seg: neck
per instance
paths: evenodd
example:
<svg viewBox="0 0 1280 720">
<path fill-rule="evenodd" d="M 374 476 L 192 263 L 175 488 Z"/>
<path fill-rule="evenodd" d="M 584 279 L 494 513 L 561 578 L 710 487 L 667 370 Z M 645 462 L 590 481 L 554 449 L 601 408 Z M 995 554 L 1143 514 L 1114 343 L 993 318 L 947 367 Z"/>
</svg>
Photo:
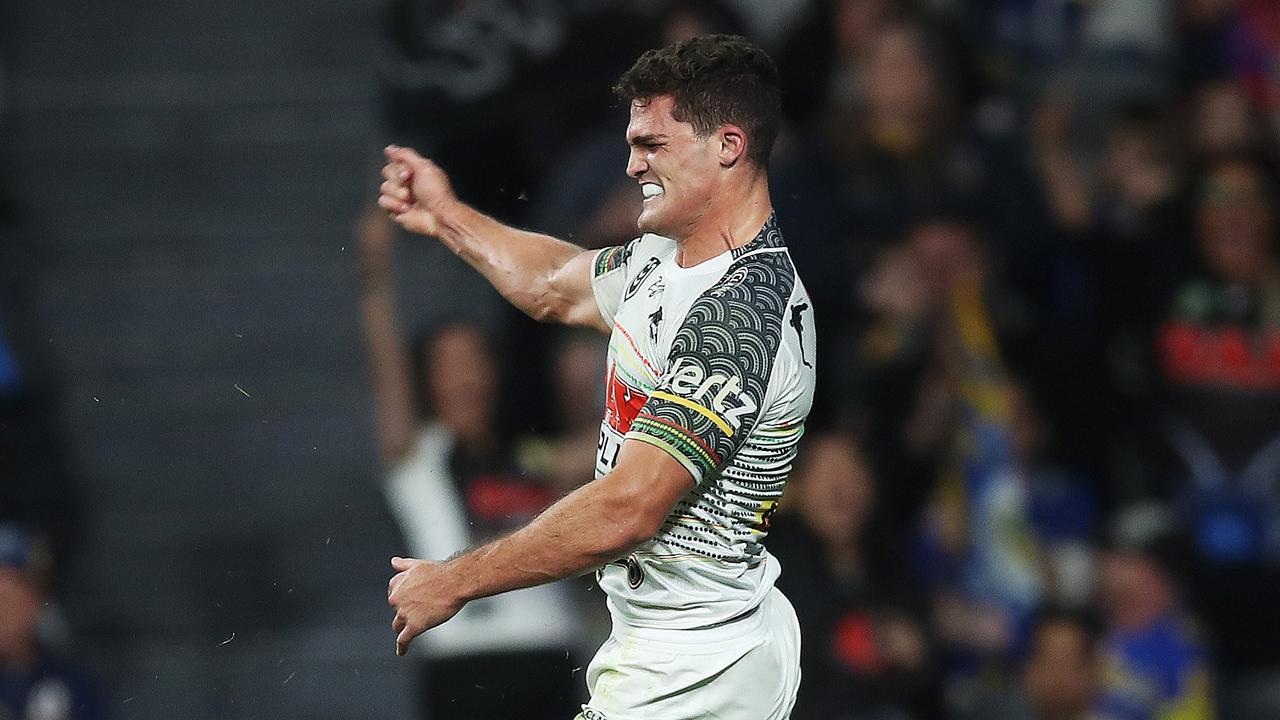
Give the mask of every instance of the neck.
<svg viewBox="0 0 1280 720">
<path fill-rule="evenodd" d="M 688 234 L 678 242 L 677 263 L 682 267 L 692 267 L 728 251 L 750 243 L 759 232 L 773 210 L 770 198 L 766 174 L 760 172 L 750 180 L 744 193 L 725 193 L 720 196 L 733 199 L 728 201 L 713 202 Z"/>
</svg>

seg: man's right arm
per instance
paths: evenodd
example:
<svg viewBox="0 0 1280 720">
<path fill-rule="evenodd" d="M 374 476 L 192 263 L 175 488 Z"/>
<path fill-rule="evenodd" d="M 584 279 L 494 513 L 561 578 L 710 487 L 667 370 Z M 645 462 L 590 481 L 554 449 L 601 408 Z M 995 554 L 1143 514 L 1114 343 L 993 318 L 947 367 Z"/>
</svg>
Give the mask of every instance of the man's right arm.
<svg viewBox="0 0 1280 720">
<path fill-rule="evenodd" d="M 458 200 L 443 170 L 411 149 L 392 146 L 387 149 L 388 164 L 384 167 L 379 206 L 391 213 L 396 222 L 409 231 L 438 238 L 446 246 L 484 276 L 509 302 L 536 320 L 591 327 L 607 333 L 610 329 L 598 309 L 591 285 L 593 252 L 550 236 L 509 227 Z"/>
</svg>

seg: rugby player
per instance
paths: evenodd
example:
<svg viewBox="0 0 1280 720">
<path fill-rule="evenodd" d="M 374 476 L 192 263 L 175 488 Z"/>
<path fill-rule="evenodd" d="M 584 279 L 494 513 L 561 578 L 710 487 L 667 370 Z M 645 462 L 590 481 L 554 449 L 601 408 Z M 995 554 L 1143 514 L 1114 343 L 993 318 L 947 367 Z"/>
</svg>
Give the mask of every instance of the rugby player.
<svg viewBox="0 0 1280 720">
<path fill-rule="evenodd" d="M 629 107 L 627 172 L 643 195 L 638 240 L 592 252 L 554 238 L 506 226 L 459 201 L 442 169 L 408 148 L 389 146 L 379 204 L 410 232 L 435 237 L 486 277 L 508 301 L 538 320 L 593 327 L 609 335 L 606 406 L 598 445 L 596 479 L 561 499 L 524 528 L 444 562 L 394 557 L 389 593 L 398 653 L 403 654 L 414 637 L 448 620 L 471 600 L 596 570 L 607 599 L 614 629 L 586 671 L 590 698 L 579 719 L 788 718 L 799 683 L 799 629 L 791 603 L 773 586 L 781 568 L 762 544 L 796 452 L 813 396 L 815 340 L 811 302 L 794 268 L 771 205 L 766 167 L 780 124 L 778 73 L 767 53 L 740 37 L 710 34 L 644 53 L 614 87 Z"/>
</svg>

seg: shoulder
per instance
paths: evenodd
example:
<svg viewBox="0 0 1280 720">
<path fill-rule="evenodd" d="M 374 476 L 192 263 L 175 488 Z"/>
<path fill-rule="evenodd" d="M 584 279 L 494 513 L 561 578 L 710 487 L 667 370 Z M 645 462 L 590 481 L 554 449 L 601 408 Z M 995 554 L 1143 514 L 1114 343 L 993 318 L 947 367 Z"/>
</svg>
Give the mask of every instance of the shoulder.
<svg viewBox="0 0 1280 720">
<path fill-rule="evenodd" d="M 763 329 L 766 324 L 776 324 L 782 321 L 787 304 L 798 284 L 795 270 L 785 249 L 758 249 L 734 260 L 723 276 L 703 293 L 692 305 L 690 316 L 700 315 L 699 320 L 729 319 L 730 313 L 736 322 L 747 321 L 752 328 Z"/>
<path fill-rule="evenodd" d="M 651 234 L 645 234 L 623 245 L 607 247 L 597 251 L 593 266 L 593 275 L 599 277 L 620 269 L 629 275 L 632 271 L 627 268 L 642 266 L 650 257 L 660 257 L 674 252 L 675 243 L 668 238 Z M 639 266 L 632 262 L 638 258 Z"/>
<path fill-rule="evenodd" d="M 1191 623 L 1182 617 L 1168 617 L 1159 621 L 1144 632 L 1120 636 L 1117 643 L 1119 652 L 1131 662 L 1172 685 L 1190 668 L 1204 661 L 1203 648 Z"/>
<path fill-rule="evenodd" d="M 795 285 L 795 276 L 785 252 L 758 252 L 743 255 L 733 262 L 723 275 L 693 301 L 673 342 L 674 354 L 695 354 L 707 359 L 712 366 L 724 365 L 738 369 L 746 386 L 762 385 L 756 390 L 760 398 L 781 345 L 787 306 Z"/>
</svg>

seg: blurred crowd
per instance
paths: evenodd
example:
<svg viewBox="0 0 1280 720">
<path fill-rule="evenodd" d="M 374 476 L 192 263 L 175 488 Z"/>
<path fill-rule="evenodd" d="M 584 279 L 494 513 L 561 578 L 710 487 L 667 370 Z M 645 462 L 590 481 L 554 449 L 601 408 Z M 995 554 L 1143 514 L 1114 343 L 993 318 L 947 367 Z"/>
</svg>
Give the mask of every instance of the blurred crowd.
<svg viewBox="0 0 1280 720">
<path fill-rule="evenodd" d="M 382 88 L 389 141 L 420 147 L 448 171 L 461 198 L 502 219 L 598 248 L 631 240 L 640 197 L 624 174 L 626 109 L 608 96 L 609 83 L 644 49 L 702 32 L 745 33 L 772 51 L 783 76 L 786 127 L 770 167 L 771 188 L 782 229 L 816 306 L 820 339 L 818 404 L 768 546 L 784 565 L 780 584 L 798 608 L 804 633 L 803 686 L 795 717 L 870 720 L 952 718 L 1258 719 L 1280 717 L 1280 273 L 1276 264 L 1276 150 L 1280 145 L 1280 4 L 1270 0 L 890 0 L 578 2 L 393 2 Z M 456 490 L 456 511 L 473 539 L 519 521 L 590 476 L 602 394 L 603 341 L 541 326 L 497 308 L 459 261 L 441 255 L 413 286 L 395 288 L 394 233 L 377 213 L 361 221 L 364 300 L 390 503 L 404 509 L 403 473 L 430 467 Z M 565 619 L 538 612 L 523 632 L 483 653 L 573 647 L 575 668 L 589 646 Z M 426 684 L 472 653 L 435 644 Z M 601 597 L 577 585 L 562 592 L 573 613 L 586 613 Z M 397 321 L 396 298 L 415 309 L 414 323 Z M 412 537 L 416 512 L 403 512 L 401 526 Z"/>
<path fill-rule="evenodd" d="M 1272 720 L 1280 716 L 1280 273 L 1277 261 L 1280 129 L 1280 1 L 1254 0 L 389 0 L 380 86 L 385 142 L 415 146 L 444 166 L 461 198 L 498 218 L 596 248 L 632 240 L 641 196 L 624 173 L 626 109 L 609 95 L 610 84 L 643 50 L 707 31 L 746 34 L 771 51 L 783 76 L 785 124 L 769 179 L 780 224 L 815 306 L 819 327 L 818 402 L 767 546 L 784 567 L 779 583 L 797 609 L 803 632 L 803 677 L 796 720 Z M 591 479 L 603 401 L 604 339 L 534 323 L 504 305 L 468 267 L 428 240 L 404 238 L 374 209 L 358 220 L 360 299 L 386 497 L 409 555 L 440 558 L 524 523 L 557 497 Z M 66 646 L 55 590 L 78 526 L 37 348 L 11 344 L 33 334 L 13 325 L 25 301 L 19 278 L 5 276 L 0 311 L 0 718 L 101 718 L 95 684 L 60 651 Z M 608 630 L 602 594 L 585 578 L 476 603 L 417 646 L 424 718 L 568 718 L 585 689 L 583 667 Z M 13 220 L 0 206 L 0 232 Z"/>
</svg>

